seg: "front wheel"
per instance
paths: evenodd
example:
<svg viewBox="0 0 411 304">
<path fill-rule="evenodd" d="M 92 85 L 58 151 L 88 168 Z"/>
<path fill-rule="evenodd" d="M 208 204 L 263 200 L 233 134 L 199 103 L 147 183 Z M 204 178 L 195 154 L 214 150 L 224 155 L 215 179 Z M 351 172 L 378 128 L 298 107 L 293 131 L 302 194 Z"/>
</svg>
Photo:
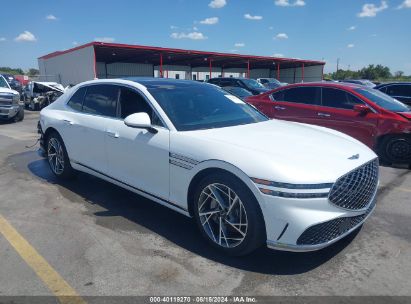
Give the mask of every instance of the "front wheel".
<svg viewBox="0 0 411 304">
<path fill-rule="evenodd" d="M 385 138 L 381 143 L 380 148 L 380 155 L 383 161 L 391 163 L 411 163 L 411 138 L 399 135 L 400 136 L 393 136 Z"/>
<path fill-rule="evenodd" d="M 47 156 L 49 165 L 51 170 L 58 178 L 67 179 L 74 177 L 74 170 L 71 166 L 67 153 L 63 140 L 57 132 L 53 132 L 48 136 L 47 143 Z"/>
<path fill-rule="evenodd" d="M 240 256 L 245 255 L 253 251 L 262 246 L 266 239 L 264 220 L 258 203 L 249 189 L 238 179 L 228 174 L 214 174 L 204 178 L 198 185 L 194 198 L 193 206 L 194 216 L 201 233 L 212 246 L 229 255 L 236 256 Z"/>
</svg>

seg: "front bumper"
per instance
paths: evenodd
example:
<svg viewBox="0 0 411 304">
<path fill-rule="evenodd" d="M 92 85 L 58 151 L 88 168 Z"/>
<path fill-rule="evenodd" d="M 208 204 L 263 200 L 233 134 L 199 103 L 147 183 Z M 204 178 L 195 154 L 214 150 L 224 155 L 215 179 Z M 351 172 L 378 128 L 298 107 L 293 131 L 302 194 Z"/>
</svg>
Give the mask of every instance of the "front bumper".
<svg viewBox="0 0 411 304">
<path fill-rule="evenodd" d="M 349 210 L 341 208 L 333 204 L 329 201 L 328 197 L 307 199 L 277 197 L 265 194 L 261 194 L 262 202 L 264 206 L 262 209 L 266 225 L 267 239 L 267 246 L 272 249 L 297 252 L 305 252 L 319 250 L 328 246 L 338 241 L 358 229 L 368 218 L 375 208 L 376 196 L 376 190 L 371 201 L 364 209 L 358 210 Z"/>
<path fill-rule="evenodd" d="M 20 105 L 13 105 L 11 106 L 0 106 L 0 119 L 7 120 L 12 118 L 16 116 L 22 108 L 22 106 Z"/>
</svg>

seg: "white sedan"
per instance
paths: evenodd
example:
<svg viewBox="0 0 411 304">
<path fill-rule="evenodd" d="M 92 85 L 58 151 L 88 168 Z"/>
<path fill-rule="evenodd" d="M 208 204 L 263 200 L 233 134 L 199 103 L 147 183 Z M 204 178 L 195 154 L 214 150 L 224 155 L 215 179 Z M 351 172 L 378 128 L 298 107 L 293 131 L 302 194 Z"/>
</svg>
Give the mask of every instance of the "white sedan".
<svg viewBox="0 0 411 304">
<path fill-rule="evenodd" d="M 312 251 L 328 246 L 357 229 L 368 217 L 374 208 L 378 182 L 378 160 L 374 152 L 353 138 L 330 129 L 279 120 L 270 120 L 246 103 L 213 85 L 191 81 L 147 78 L 96 80 L 79 84 L 41 112 L 39 131 L 42 135 L 41 144 L 53 172 L 58 178 L 70 178 L 77 171 L 86 172 L 137 193 L 183 214 L 194 218 L 202 234 L 211 245 L 230 255 L 244 255 L 265 244 L 271 248 L 292 251 Z"/>
</svg>

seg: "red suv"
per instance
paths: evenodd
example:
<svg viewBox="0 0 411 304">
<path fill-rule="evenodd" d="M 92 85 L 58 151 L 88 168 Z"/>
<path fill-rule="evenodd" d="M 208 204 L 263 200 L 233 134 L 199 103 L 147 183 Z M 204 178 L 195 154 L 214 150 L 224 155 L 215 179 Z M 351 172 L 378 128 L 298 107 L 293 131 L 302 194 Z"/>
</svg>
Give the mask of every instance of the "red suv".
<svg viewBox="0 0 411 304">
<path fill-rule="evenodd" d="M 326 83 L 319 83 L 295 84 L 282 87 L 260 95 L 247 97 L 246 101 L 253 105 L 268 116 L 274 118 L 311 124 L 327 127 L 343 132 L 359 140 L 376 151 L 385 163 L 411 163 L 411 108 L 406 105 L 379 91 L 362 86 L 352 84 Z"/>
</svg>

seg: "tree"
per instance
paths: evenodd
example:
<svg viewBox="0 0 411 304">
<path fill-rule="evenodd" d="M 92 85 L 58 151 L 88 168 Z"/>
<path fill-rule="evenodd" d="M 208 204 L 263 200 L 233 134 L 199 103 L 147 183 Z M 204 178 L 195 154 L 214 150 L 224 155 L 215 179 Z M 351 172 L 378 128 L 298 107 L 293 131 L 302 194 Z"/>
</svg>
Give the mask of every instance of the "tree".
<svg viewBox="0 0 411 304">
<path fill-rule="evenodd" d="M 402 71 L 398 71 L 394 73 L 394 77 L 396 78 L 400 78 L 404 76 L 404 72 Z"/>
<path fill-rule="evenodd" d="M 16 75 L 23 75 L 24 73 L 22 69 L 20 68 L 1 67 L 0 68 L 0 73 Z"/>
<path fill-rule="evenodd" d="M 30 68 L 27 74 L 29 76 L 34 76 L 39 75 L 39 71 L 38 69 Z"/>
</svg>

